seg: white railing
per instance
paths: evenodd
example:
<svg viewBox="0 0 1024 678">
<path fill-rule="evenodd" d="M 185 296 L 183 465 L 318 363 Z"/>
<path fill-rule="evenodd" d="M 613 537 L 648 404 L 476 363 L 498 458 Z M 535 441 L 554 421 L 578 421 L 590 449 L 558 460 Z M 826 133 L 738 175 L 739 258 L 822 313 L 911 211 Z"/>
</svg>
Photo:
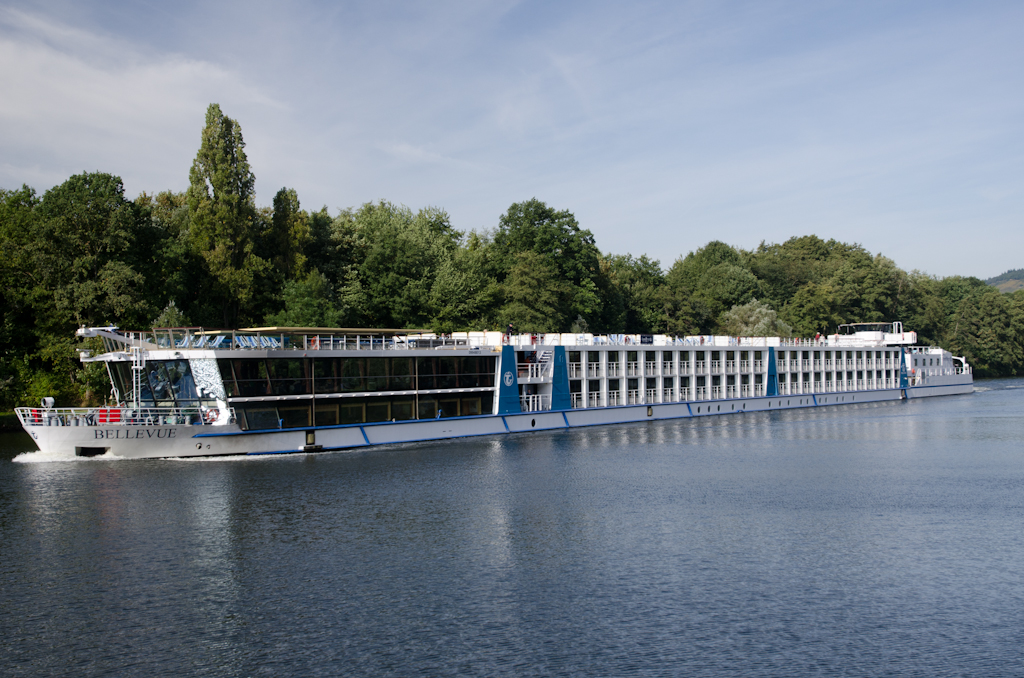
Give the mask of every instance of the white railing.
<svg viewBox="0 0 1024 678">
<path fill-rule="evenodd" d="M 680 364 L 680 374 L 686 374 L 690 373 L 691 363 L 688 361 L 682 361 Z"/>
<path fill-rule="evenodd" d="M 542 377 L 542 369 L 544 365 L 540 363 L 526 363 L 518 365 L 518 377 L 522 379 L 537 379 Z"/>
<path fill-rule="evenodd" d="M 599 378 L 603 376 L 603 372 L 599 364 L 587 364 L 587 374 L 588 378 Z"/>
<path fill-rule="evenodd" d="M 822 368 L 822 362 L 819 358 L 819 360 L 814 360 L 813 363 L 813 369 L 816 371 L 820 371 Z"/>
<path fill-rule="evenodd" d="M 99 407 L 97 408 L 16 408 L 16 413 L 23 426 L 65 426 L 78 427 L 195 425 L 210 425 L 220 417 L 217 407 L 189 408 L 145 407 L 136 409 L 124 407 Z M 228 408 L 228 423 L 235 423 L 235 413 L 233 408 Z"/>
<path fill-rule="evenodd" d="M 734 373 L 736 370 L 736 360 L 726 360 L 726 373 Z"/>
<path fill-rule="evenodd" d="M 804 372 L 810 371 L 811 367 L 811 361 L 809 360 L 802 360 L 801 363 L 801 367 Z"/>
<path fill-rule="evenodd" d="M 617 377 L 622 375 L 621 370 L 620 363 L 608 363 L 607 369 L 607 373 L 608 377 Z"/>
<path fill-rule="evenodd" d="M 645 396 L 645 403 L 653 403 L 658 402 L 657 397 L 657 389 L 646 389 Z"/>
<path fill-rule="evenodd" d="M 634 361 L 629 361 L 631 362 L 627 362 L 627 376 L 638 376 L 639 373 L 638 362 Z"/>
<path fill-rule="evenodd" d="M 694 361 L 695 369 L 695 373 L 700 374 L 706 372 L 706 361 Z"/>
<path fill-rule="evenodd" d="M 706 399 L 707 392 L 706 391 L 706 387 L 695 387 L 695 391 L 694 400 L 700 401 Z"/>
<path fill-rule="evenodd" d="M 581 378 L 582 368 L 580 363 L 569 363 L 568 370 L 569 374 L 569 378 L 576 379 Z"/>
<path fill-rule="evenodd" d="M 570 393 L 571 407 L 573 409 L 582 408 L 586 405 L 584 405 L 583 393 Z"/>
<path fill-rule="evenodd" d="M 736 386 L 732 385 L 731 387 L 727 385 L 726 390 L 726 397 L 730 399 L 735 398 L 737 393 Z"/>
<path fill-rule="evenodd" d="M 765 396 L 765 389 L 764 384 L 754 384 L 754 396 Z"/>
<path fill-rule="evenodd" d="M 622 400 L 621 391 L 608 391 L 608 406 L 612 406 L 623 405 Z"/>
<path fill-rule="evenodd" d="M 814 392 L 818 393 L 823 392 L 823 382 L 819 381 L 815 381 L 813 386 Z"/>
<path fill-rule="evenodd" d="M 550 410 L 550 396 L 545 394 L 532 394 L 530 395 L 520 395 L 522 412 L 532 412 Z"/>
<path fill-rule="evenodd" d="M 588 393 L 587 402 L 587 407 L 600 407 L 600 393 Z"/>
<path fill-rule="evenodd" d="M 750 386 L 752 385 L 746 384 L 740 386 L 740 393 L 741 397 L 750 397 L 752 391 Z"/>
<path fill-rule="evenodd" d="M 751 364 L 749 360 L 740 360 L 740 371 L 744 373 L 749 372 Z"/>
<path fill-rule="evenodd" d="M 627 403 L 631 405 L 634 404 L 640 404 L 640 394 L 639 390 L 627 390 Z"/>
<path fill-rule="evenodd" d="M 721 399 L 722 390 L 722 386 L 711 386 L 711 399 L 716 400 Z"/>
<path fill-rule="evenodd" d="M 713 373 L 717 373 L 721 371 L 721 361 L 716 360 L 712 360 L 710 363 L 710 368 Z"/>
<path fill-rule="evenodd" d="M 663 389 L 663 402 L 675 402 L 675 389 L 671 387 Z"/>
<path fill-rule="evenodd" d="M 645 364 L 645 374 L 650 375 L 657 373 L 657 362 L 653 361 L 646 361 Z"/>
<path fill-rule="evenodd" d="M 675 367 L 673 363 L 669 362 L 663 362 L 662 369 L 662 375 L 675 375 Z"/>
</svg>

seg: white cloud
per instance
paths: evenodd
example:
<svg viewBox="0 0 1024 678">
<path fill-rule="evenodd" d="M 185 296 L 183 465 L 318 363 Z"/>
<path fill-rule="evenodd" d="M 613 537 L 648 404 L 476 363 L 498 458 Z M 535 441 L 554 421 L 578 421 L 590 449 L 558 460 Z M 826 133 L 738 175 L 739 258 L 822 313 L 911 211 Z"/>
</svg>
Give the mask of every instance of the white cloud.
<svg viewBox="0 0 1024 678">
<path fill-rule="evenodd" d="M 43 190 L 78 172 L 97 170 L 123 175 L 130 193 L 182 187 L 198 144 L 205 108 L 209 102 L 225 99 L 251 106 L 280 108 L 280 104 L 245 82 L 239 75 L 214 64 L 173 54 L 145 53 L 138 46 L 114 36 L 100 35 L 11 9 L 0 12 L 0 91 L 6 94 L 0 101 L 0 143 L 6 160 L 0 168 L 0 185 L 9 186 L 35 180 Z"/>
</svg>

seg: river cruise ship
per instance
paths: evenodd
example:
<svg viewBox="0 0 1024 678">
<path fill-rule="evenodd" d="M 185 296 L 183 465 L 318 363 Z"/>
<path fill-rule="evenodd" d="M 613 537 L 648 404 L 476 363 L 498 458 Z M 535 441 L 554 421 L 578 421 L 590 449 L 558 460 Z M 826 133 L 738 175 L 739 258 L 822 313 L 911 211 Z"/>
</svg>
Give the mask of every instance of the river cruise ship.
<svg viewBox="0 0 1024 678">
<path fill-rule="evenodd" d="M 494 332 L 468 332 L 445 335 L 380 330 L 271 327 L 229 331 L 177 328 L 125 333 L 114 327 L 78 329 L 89 349 L 80 349 L 81 361 L 104 364 L 111 381 L 110 406 L 60 409 L 48 398 L 37 408 L 17 408 L 19 420 L 44 455 L 139 458 L 290 453 L 622 423 L 841 405 L 973 392 L 972 371 L 966 360 L 940 348 L 917 346 L 917 336 L 898 323 L 841 325 L 837 334 L 813 339 L 766 337 L 556 334 L 510 335 Z"/>
</svg>

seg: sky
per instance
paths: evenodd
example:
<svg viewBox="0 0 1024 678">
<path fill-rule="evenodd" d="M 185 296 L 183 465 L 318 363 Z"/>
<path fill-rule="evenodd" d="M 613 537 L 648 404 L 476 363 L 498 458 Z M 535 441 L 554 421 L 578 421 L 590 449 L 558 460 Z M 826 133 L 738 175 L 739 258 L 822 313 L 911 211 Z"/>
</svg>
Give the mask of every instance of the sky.
<svg viewBox="0 0 1024 678">
<path fill-rule="evenodd" d="M 492 229 L 511 204 L 533 198 L 572 212 L 604 253 L 648 255 L 667 269 L 678 258 L 716 239 L 746 250 L 808 234 L 858 244 L 909 271 L 988 278 L 1024 264 L 1024 2 L 634 1 L 315 2 L 61 1 L 15 2 L 0 4 L 0 188 L 34 187 L 40 194 L 82 171 L 102 171 L 122 176 L 127 195 L 185 190 L 210 102 L 241 125 L 261 207 L 282 187 L 295 188 L 304 208 L 338 210 L 384 199 L 411 208 L 442 207 L 460 231 Z"/>
</svg>

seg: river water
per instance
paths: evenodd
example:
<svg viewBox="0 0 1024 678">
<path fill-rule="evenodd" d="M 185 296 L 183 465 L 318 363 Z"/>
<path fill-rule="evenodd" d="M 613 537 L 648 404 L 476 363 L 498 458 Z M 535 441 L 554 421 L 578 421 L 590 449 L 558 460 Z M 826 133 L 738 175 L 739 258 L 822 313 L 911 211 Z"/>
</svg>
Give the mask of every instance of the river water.
<svg viewBox="0 0 1024 678">
<path fill-rule="evenodd" d="M 314 455 L 200 460 L 26 462 L 27 436 L 6 434 L 0 444 L 0 674 L 100 676 L 722 675 L 995 676 L 1024 674 L 1024 380 L 979 381 L 974 395 L 794 412 L 755 414 L 441 442 Z"/>
</svg>

